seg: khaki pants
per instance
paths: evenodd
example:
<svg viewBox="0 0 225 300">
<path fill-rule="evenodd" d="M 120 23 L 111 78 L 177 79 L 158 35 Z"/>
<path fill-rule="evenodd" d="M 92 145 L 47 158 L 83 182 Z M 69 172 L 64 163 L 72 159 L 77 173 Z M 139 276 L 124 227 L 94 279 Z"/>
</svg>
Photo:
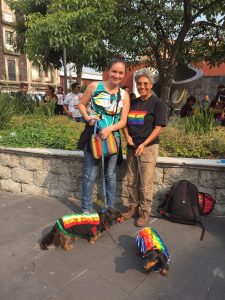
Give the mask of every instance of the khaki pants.
<svg viewBox="0 0 225 300">
<path fill-rule="evenodd" d="M 135 150 L 130 148 L 127 149 L 127 187 L 129 195 L 129 206 L 135 207 L 139 206 L 141 211 L 146 211 L 150 214 L 153 200 L 153 173 L 156 165 L 156 161 L 158 154 L 159 146 L 160 145 L 156 144 L 144 147 L 144 151 L 140 157 L 140 166 L 143 184 L 143 187 L 142 187 L 138 172 L 138 168 L 137 159 L 135 155 Z"/>
</svg>

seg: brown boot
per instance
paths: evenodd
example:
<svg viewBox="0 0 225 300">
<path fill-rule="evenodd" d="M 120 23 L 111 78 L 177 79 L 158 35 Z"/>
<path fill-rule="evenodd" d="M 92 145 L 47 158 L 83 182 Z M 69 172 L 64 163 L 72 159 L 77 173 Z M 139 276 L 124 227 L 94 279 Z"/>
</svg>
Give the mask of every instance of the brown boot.
<svg viewBox="0 0 225 300">
<path fill-rule="evenodd" d="M 146 211 L 141 211 L 140 213 L 140 217 L 138 218 L 135 224 L 136 226 L 141 227 L 145 226 L 148 222 L 149 220 L 149 213 Z"/>
<path fill-rule="evenodd" d="M 127 220 L 132 218 L 133 216 L 137 216 L 138 212 L 138 207 L 130 206 L 129 207 L 128 211 L 122 214 L 123 218 Z"/>
</svg>

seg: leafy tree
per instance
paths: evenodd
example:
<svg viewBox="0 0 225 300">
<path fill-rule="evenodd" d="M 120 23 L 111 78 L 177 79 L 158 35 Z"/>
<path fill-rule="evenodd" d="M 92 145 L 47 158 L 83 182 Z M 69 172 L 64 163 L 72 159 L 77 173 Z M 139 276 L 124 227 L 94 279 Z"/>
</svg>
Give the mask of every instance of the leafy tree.
<svg viewBox="0 0 225 300">
<path fill-rule="evenodd" d="M 224 0 L 175 0 L 171 1 L 165 0 L 125 0 L 123 1 L 118 1 L 117 13 L 118 22 L 111 31 L 111 35 L 109 38 L 112 49 L 114 47 L 127 55 L 130 59 L 138 62 L 142 61 L 158 69 L 161 88 L 161 97 L 169 104 L 171 88 L 177 63 L 198 63 L 204 60 L 213 65 L 218 64 L 224 60 L 225 45 L 222 36 L 225 30 L 224 9 Z M 118 32 L 117 36 L 114 32 Z"/>
<path fill-rule="evenodd" d="M 224 0 L 122 0 L 16 0 L 18 1 L 8 0 L 11 6 L 17 13 L 21 20 L 20 30 L 22 38 L 22 44 L 30 59 L 45 64 L 52 63 L 58 68 L 62 61 L 62 48 L 66 47 L 68 55 L 68 62 L 74 62 L 79 75 L 82 66 L 103 66 L 112 53 L 122 53 L 131 63 L 142 61 L 158 69 L 161 88 L 161 96 L 169 105 L 171 89 L 177 63 L 198 63 L 204 60 L 213 65 L 218 64 L 224 60 L 225 43 L 222 37 L 225 31 L 224 10 Z"/>
<path fill-rule="evenodd" d="M 99 0 L 19 0 L 15 1 L 9 0 L 10 7 L 15 10 L 19 21 L 17 27 L 17 31 L 20 38 L 17 44 L 19 48 L 25 51 L 28 55 L 30 60 L 41 63 L 46 66 L 51 62 L 55 67 L 60 68 L 62 63 L 63 47 L 67 49 L 67 62 L 74 62 L 78 76 L 78 81 L 80 81 L 82 68 L 84 66 L 95 66 L 99 61 L 104 62 L 107 57 L 110 53 L 106 46 L 105 39 L 106 33 L 109 29 L 108 24 L 116 21 L 114 14 L 115 2 L 107 0 L 97 1 Z"/>
</svg>

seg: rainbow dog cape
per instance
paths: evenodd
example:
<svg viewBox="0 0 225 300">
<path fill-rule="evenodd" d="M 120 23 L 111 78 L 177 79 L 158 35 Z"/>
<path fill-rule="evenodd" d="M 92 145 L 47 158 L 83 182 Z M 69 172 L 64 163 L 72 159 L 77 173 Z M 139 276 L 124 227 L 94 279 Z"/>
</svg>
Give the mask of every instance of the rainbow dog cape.
<svg viewBox="0 0 225 300">
<path fill-rule="evenodd" d="M 169 253 L 165 245 L 160 237 L 157 232 L 153 229 L 149 227 L 146 227 L 139 231 L 139 232 L 136 237 L 136 243 L 139 250 L 144 257 L 145 255 L 145 253 L 150 250 L 154 247 L 156 248 L 165 254 L 167 258 L 167 263 L 171 262 L 170 261 L 170 258 Z"/>
<path fill-rule="evenodd" d="M 59 229 L 66 235 L 73 237 L 77 237 L 86 236 L 91 237 L 95 236 L 98 231 L 100 231 L 100 219 L 98 213 L 89 213 L 85 214 L 74 214 L 66 215 L 56 221 L 56 223 Z"/>
</svg>

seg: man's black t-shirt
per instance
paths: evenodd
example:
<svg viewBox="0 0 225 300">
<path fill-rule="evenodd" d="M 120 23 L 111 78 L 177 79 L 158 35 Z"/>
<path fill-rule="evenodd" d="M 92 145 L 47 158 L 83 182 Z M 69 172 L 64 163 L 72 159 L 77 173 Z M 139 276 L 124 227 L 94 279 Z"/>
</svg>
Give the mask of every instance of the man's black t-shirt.
<svg viewBox="0 0 225 300">
<path fill-rule="evenodd" d="M 144 142 L 152 132 L 155 126 L 159 126 L 166 127 L 166 118 L 165 105 L 163 101 L 155 95 L 151 95 L 147 100 L 143 101 L 140 97 L 135 99 L 131 101 L 130 110 L 128 116 L 127 125 L 128 133 L 132 138 L 135 145 L 137 146 Z M 159 137 L 158 137 L 148 145 L 158 144 L 159 142 Z"/>
</svg>

